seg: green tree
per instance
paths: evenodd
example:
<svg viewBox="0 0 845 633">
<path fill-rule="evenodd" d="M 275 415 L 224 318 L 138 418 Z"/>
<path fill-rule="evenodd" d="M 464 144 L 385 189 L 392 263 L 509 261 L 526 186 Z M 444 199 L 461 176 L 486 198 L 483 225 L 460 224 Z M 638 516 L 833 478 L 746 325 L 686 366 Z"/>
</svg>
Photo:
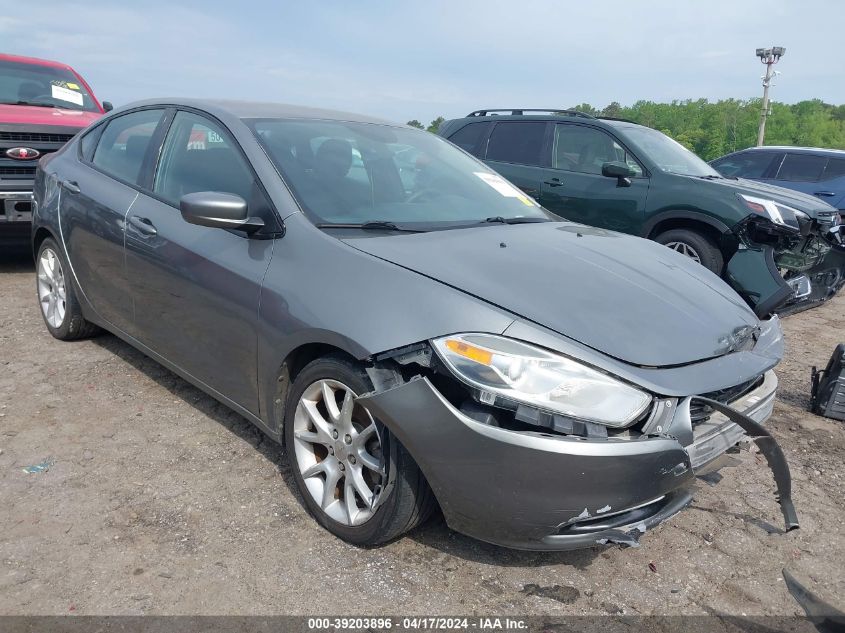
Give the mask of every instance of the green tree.
<svg viewBox="0 0 845 633">
<path fill-rule="evenodd" d="M 414 119 L 413 119 L 405 123 L 409 126 L 419 129 L 423 129 L 424 127 L 418 120 Z"/>
<path fill-rule="evenodd" d="M 446 120 L 443 116 L 439 116 L 432 121 L 426 129 L 428 132 L 436 133 L 441 124 Z"/>
</svg>

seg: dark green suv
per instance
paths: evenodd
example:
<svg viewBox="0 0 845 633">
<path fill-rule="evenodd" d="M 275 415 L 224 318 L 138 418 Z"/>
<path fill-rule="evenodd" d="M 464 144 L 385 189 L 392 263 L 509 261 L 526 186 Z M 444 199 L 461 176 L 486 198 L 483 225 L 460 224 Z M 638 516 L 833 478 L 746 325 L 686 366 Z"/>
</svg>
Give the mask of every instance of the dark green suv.
<svg viewBox="0 0 845 633">
<path fill-rule="evenodd" d="M 841 253 L 827 256 L 840 242 L 837 210 L 812 196 L 751 181 L 724 177 L 689 150 L 660 132 L 628 121 L 598 118 L 576 111 L 514 109 L 476 111 L 463 118 L 444 122 L 437 133 L 484 161 L 550 211 L 577 222 L 650 238 L 690 257 L 724 278 L 762 315 L 790 303 L 824 299 L 832 295 L 844 282 Z"/>
</svg>

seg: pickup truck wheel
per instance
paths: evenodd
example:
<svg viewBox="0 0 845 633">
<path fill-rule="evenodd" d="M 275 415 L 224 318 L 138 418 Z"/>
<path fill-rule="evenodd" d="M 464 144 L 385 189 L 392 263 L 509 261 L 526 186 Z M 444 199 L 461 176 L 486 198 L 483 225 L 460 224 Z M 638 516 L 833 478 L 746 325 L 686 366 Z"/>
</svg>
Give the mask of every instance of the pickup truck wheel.
<svg viewBox="0 0 845 633">
<path fill-rule="evenodd" d="M 668 247 L 683 255 L 687 256 L 716 274 L 721 275 L 724 264 L 724 259 L 718 247 L 710 238 L 689 229 L 673 229 L 656 236 L 655 241 Z"/>
<path fill-rule="evenodd" d="M 99 331 L 98 327 L 84 319 L 70 278 L 68 274 L 69 270 L 58 246 L 53 239 L 47 238 L 40 246 L 37 258 L 37 274 L 36 279 L 37 293 L 43 319 L 51 335 L 60 340 L 74 340 L 91 336 Z"/>
<path fill-rule="evenodd" d="M 368 410 L 354 401 L 355 396 L 373 390 L 363 369 L 342 357 L 325 357 L 312 362 L 301 371 L 292 385 L 284 422 L 285 444 L 298 490 L 309 513 L 328 531 L 351 544 L 362 546 L 384 543 L 411 529 L 428 518 L 435 506 L 433 494 L 419 468 L 406 450 Z"/>
</svg>

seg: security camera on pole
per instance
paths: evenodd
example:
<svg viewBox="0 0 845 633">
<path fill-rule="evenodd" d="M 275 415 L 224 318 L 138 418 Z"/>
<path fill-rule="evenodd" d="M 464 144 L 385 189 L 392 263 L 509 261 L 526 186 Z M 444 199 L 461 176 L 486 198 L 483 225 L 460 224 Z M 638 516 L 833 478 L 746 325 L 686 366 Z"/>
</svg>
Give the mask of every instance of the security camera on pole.
<svg viewBox="0 0 845 633">
<path fill-rule="evenodd" d="M 773 65 L 776 64 L 785 53 L 785 48 L 777 46 L 770 48 L 760 48 L 756 49 L 756 55 L 762 63 L 767 66 L 766 72 L 762 79 L 764 88 L 760 121 L 758 131 L 757 146 L 762 146 L 764 138 L 766 121 L 769 111 L 769 89 L 773 73 Z"/>
</svg>

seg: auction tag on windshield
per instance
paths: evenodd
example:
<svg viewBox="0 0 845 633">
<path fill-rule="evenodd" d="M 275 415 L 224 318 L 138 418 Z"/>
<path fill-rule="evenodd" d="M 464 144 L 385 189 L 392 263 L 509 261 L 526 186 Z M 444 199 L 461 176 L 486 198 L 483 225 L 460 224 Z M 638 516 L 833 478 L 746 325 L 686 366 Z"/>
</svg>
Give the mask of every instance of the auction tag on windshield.
<svg viewBox="0 0 845 633">
<path fill-rule="evenodd" d="M 504 197 L 516 198 L 527 206 L 536 206 L 535 202 L 523 192 L 512 185 L 498 175 L 484 172 L 474 172 L 474 174 L 494 189 Z"/>
<path fill-rule="evenodd" d="M 59 86 L 51 85 L 52 98 L 73 103 L 80 106 L 83 106 L 83 95 L 78 92 Z"/>
</svg>

